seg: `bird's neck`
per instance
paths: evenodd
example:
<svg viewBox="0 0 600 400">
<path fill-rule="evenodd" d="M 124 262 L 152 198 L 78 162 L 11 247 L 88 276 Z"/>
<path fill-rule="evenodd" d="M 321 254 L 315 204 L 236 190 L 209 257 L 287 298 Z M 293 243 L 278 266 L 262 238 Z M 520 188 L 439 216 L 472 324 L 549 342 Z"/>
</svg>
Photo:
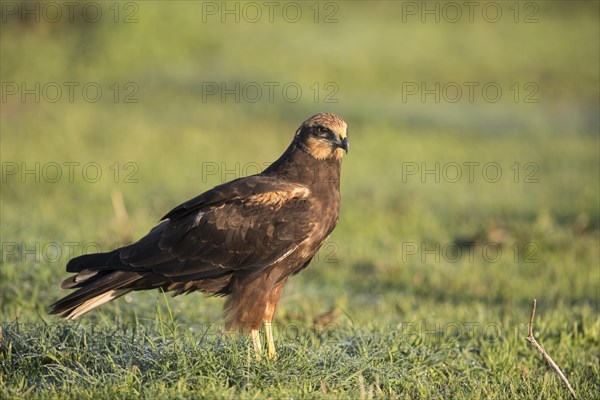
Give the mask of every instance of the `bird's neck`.
<svg viewBox="0 0 600 400">
<path fill-rule="evenodd" d="M 278 175 L 290 181 L 311 186 L 327 186 L 339 189 L 340 175 L 340 160 L 335 158 L 321 159 L 316 159 L 300 148 L 292 144 L 279 159 L 266 169 L 263 173 L 267 175 Z"/>
</svg>

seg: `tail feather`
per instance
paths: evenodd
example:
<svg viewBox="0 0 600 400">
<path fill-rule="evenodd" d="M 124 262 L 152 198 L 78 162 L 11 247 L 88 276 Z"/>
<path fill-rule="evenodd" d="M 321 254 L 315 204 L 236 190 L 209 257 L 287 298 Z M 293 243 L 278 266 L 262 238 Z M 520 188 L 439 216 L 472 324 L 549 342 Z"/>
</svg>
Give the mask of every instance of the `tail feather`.
<svg viewBox="0 0 600 400">
<path fill-rule="evenodd" d="M 71 259 L 67 264 L 66 271 L 72 273 L 79 272 L 85 269 L 103 269 L 103 267 L 126 267 L 121 261 L 119 256 L 122 249 L 118 249 L 111 252 L 90 254 L 84 255 Z"/>
<path fill-rule="evenodd" d="M 74 319 L 116 298 L 136 289 L 135 283 L 145 277 L 139 273 L 119 270 L 119 265 L 113 265 L 117 262 L 120 262 L 117 251 L 109 253 L 91 254 L 75 258 L 69 262 L 67 268 L 69 272 L 78 272 L 77 274 L 68 278 L 60 286 L 64 288 L 79 288 L 79 289 L 59 300 L 50 306 L 49 313 L 56 314 L 68 319 Z"/>
<path fill-rule="evenodd" d="M 111 290 L 103 293 L 97 296 L 78 304 L 77 306 L 68 309 L 63 312 L 58 311 L 50 313 L 59 313 L 63 318 L 70 319 L 75 319 L 96 308 L 131 291 L 133 289 L 118 289 L 116 290 Z"/>
<path fill-rule="evenodd" d="M 61 283 L 61 289 L 71 289 L 81 287 L 89 280 L 98 274 L 101 271 L 93 271 L 89 269 L 85 269 L 75 275 L 73 275 L 66 279 Z"/>
</svg>

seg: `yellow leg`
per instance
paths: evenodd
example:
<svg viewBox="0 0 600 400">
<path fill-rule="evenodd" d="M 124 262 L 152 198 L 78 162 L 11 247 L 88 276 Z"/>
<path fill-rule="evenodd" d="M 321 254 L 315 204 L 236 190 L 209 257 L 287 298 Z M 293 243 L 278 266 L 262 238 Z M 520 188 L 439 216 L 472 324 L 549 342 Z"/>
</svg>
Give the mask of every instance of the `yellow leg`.
<svg viewBox="0 0 600 400">
<path fill-rule="evenodd" d="M 251 330 L 251 335 L 256 359 L 259 360 L 262 358 L 262 348 L 260 338 L 259 331 L 260 330 L 255 329 Z"/>
<path fill-rule="evenodd" d="M 275 347 L 274 343 L 274 339 L 271 322 L 265 322 L 265 327 L 267 344 L 268 348 L 268 358 L 272 360 L 276 358 L 277 356 Z"/>
</svg>

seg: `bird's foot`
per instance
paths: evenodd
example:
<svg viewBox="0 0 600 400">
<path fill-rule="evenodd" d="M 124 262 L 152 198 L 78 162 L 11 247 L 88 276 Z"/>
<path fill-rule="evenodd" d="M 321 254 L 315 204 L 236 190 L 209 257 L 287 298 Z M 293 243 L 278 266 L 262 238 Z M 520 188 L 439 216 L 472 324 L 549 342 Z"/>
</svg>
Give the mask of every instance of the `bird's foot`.
<svg viewBox="0 0 600 400">
<path fill-rule="evenodd" d="M 251 331 L 251 335 L 255 354 L 256 360 L 259 361 L 262 359 L 262 349 L 260 337 L 260 333 L 258 329 L 254 329 L 252 330 Z"/>
<path fill-rule="evenodd" d="M 267 344 L 268 356 L 269 360 L 275 360 L 277 357 L 274 341 L 274 339 L 271 322 L 265 322 L 265 329 Z"/>
<path fill-rule="evenodd" d="M 274 341 L 272 326 L 271 322 L 265 322 L 265 330 L 267 345 L 267 356 L 269 360 L 275 360 L 277 357 Z M 256 329 L 251 330 L 251 334 L 256 360 L 259 361 L 262 359 L 263 351 L 260 336 L 260 330 Z"/>
</svg>

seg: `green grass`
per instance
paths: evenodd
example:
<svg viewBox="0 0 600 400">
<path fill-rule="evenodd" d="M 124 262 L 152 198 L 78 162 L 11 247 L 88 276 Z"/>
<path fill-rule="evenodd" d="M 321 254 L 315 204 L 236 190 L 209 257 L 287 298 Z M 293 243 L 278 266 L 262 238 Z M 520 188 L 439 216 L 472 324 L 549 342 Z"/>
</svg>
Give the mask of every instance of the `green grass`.
<svg viewBox="0 0 600 400">
<path fill-rule="evenodd" d="M 528 398 L 565 396 L 565 390 L 557 378 L 547 370 L 542 360 L 526 346 L 522 338 L 510 331 L 498 335 L 489 325 L 484 336 L 474 327 L 474 335 L 455 336 L 449 331 L 441 335 L 418 335 L 416 331 L 400 327 L 366 328 L 346 324 L 325 329 L 299 331 L 296 337 L 278 341 L 280 358 L 274 362 L 255 362 L 249 341 L 239 337 L 225 337 L 204 332 L 192 333 L 179 324 L 170 320 L 151 324 L 78 326 L 59 324 L 30 326 L 14 324 L 4 333 L 11 346 L 3 352 L 5 367 L 15 371 L 16 376 L 7 379 L 4 394 L 9 397 L 25 393 L 30 397 L 61 398 L 111 398 L 115 396 L 173 398 L 287 397 L 362 398 L 379 397 Z M 598 325 L 592 327 L 589 314 L 582 326 L 563 327 L 559 336 L 542 331 L 546 347 L 569 358 L 561 362 L 578 393 L 594 393 L 597 388 L 598 359 L 575 348 L 591 346 L 586 336 L 598 333 Z"/>
<path fill-rule="evenodd" d="M 115 24 L 108 17 L 97 23 L 21 23 L 13 17 L 0 24 L 1 77 L 2 83 L 97 82 L 106 94 L 97 104 L 81 100 L 38 103 L 12 95 L 0 104 L 1 155 L 0 382 L 0 398 L 472 398 L 568 398 L 568 391 L 539 354 L 525 341 L 533 298 L 539 301 L 534 330 L 538 340 L 563 370 L 580 398 L 595 398 L 600 390 L 600 255 L 598 75 L 599 43 L 598 4 L 594 2 L 542 2 L 534 24 L 513 23 L 509 17 L 493 25 L 482 20 L 453 24 L 404 20 L 400 2 L 339 2 L 338 24 L 314 24 L 310 17 L 297 22 L 221 23 L 219 19 L 203 23 L 200 2 L 140 2 L 136 24 Z M 170 208 L 215 185 L 274 160 L 286 147 L 298 123 L 320 110 L 338 112 L 349 124 L 350 151 L 342 166 L 342 219 L 310 268 L 289 281 L 275 319 L 277 361 L 255 361 L 247 336 L 223 334 L 220 299 L 195 294 L 174 298 L 156 292 L 132 293 L 72 323 L 46 315 L 47 306 L 66 293 L 58 289 L 67 259 L 99 247 L 104 250 L 145 234 Z M 201 101 L 205 82 L 297 82 L 305 91 L 299 102 L 276 101 Z M 497 82 L 505 93 L 500 101 L 422 102 L 418 96 L 403 100 L 403 83 Z M 510 84 L 534 82 L 539 89 L 536 103 L 514 102 Z M 113 83 L 138 85 L 137 103 L 115 102 L 109 88 Z M 130 222 L 118 221 L 110 201 L 112 190 L 123 194 Z M 41 171 L 52 163 L 60 165 L 64 176 L 53 184 Z M 442 169 L 461 165 L 463 177 L 455 183 L 443 178 Z M 337 103 L 323 102 L 324 83 L 335 82 Z M 96 162 L 103 174 L 94 183 L 81 167 Z M 492 162 L 503 174 L 493 183 L 481 169 Z M 40 164 L 40 173 L 10 175 L 7 167 L 32 168 Z M 420 172 L 434 167 L 440 164 L 440 179 Z M 317 81 L 321 96 L 315 101 L 309 88 Z M 472 182 L 468 181 L 467 163 L 476 163 Z M 67 177 L 69 162 L 77 163 L 72 181 Z M 458 247 L 467 241 L 478 242 L 475 247 Z"/>
</svg>

